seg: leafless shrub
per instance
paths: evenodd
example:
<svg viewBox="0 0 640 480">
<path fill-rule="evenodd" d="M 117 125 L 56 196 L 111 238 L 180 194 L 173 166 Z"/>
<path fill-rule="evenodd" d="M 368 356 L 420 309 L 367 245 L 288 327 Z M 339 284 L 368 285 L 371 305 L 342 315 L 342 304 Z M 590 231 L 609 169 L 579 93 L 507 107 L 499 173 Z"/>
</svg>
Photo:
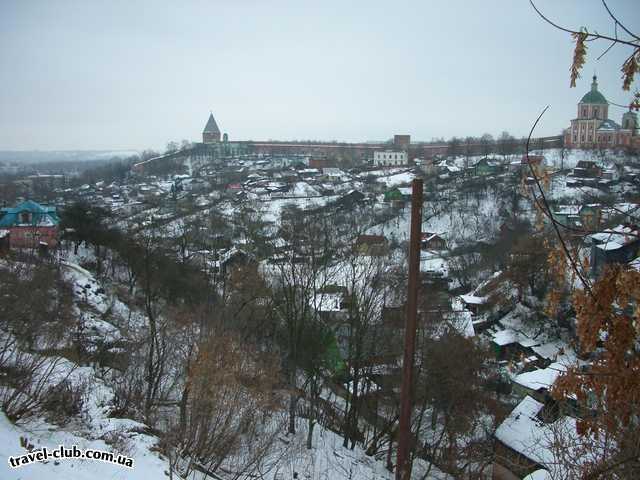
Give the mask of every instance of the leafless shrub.
<svg viewBox="0 0 640 480">
<path fill-rule="evenodd" d="M 274 359 L 254 351 L 231 334 L 216 331 L 198 345 L 198 353 L 186 380 L 188 386 L 184 393 L 184 406 L 176 425 L 168 429 L 163 441 L 164 450 L 172 460 L 171 464 L 185 476 L 194 471 L 211 472 L 224 471 L 227 478 L 237 478 L 260 469 L 271 451 L 274 439 L 282 426 L 283 417 L 277 414 L 279 408 L 273 393 L 277 377 Z"/>
<path fill-rule="evenodd" d="M 120 454 L 124 455 L 128 455 L 131 451 L 131 443 L 129 439 L 129 434 L 126 428 L 122 427 L 112 430 L 103 435 L 102 438 L 106 444 L 112 447 L 114 451 L 116 451 Z"/>
<path fill-rule="evenodd" d="M 32 264 L 20 262 L 10 262 L 3 268 L 0 286 L 0 329 L 11 333 L 27 351 L 35 349 L 42 351 L 58 347 L 74 318 L 72 309 L 73 297 L 70 284 L 64 279 L 57 265 L 48 263 Z"/>
<path fill-rule="evenodd" d="M 60 357 L 52 358 L 28 354 L 15 349 L 11 362 L 7 362 L 0 371 L 1 378 L 0 387 L 0 406 L 9 419 L 15 423 L 25 420 L 31 416 L 41 412 L 48 398 L 47 395 L 51 386 L 51 378 L 60 375 L 60 368 L 64 360 Z M 69 367 L 64 369 L 64 377 L 60 382 L 65 382 L 76 367 Z"/>
<path fill-rule="evenodd" d="M 127 355 L 127 364 L 126 368 L 123 372 L 115 371 L 110 382 L 114 390 L 113 404 L 113 408 L 111 412 L 111 417 L 123 417 L 140 418 L 140 409 L 144 400 L 144 353 L 139 345 L 132 344 Z"/>
<path fill-rule="evenodd" d="M 48 413 L 47 418 L 54 423 L 62 424 L 66 423 L 72 417 L 78 415 L 82 412 L 86 399 L 88 388 L 87 382 L 74 382 L 67 380 L 63 381 L 46 389 L 41 407 Z"/>
</svg>

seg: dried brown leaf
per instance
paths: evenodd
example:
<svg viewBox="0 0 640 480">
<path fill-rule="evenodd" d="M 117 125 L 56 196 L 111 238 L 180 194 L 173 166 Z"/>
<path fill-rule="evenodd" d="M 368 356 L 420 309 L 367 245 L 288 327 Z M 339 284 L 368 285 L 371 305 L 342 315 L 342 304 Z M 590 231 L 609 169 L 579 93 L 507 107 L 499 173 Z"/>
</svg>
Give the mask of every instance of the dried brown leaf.
<svg viewBox="0 0 640 480">
<path fill-rule="evenodd" d="M 576 87 L 576 79 L 580 77 L 580 72 L 585 62 L 587 46 L 585 44 L 588 34 L 585 30 L 581 32 L 572 33 L 572 36 L 576 44 L 574 50 L 574 55 L 571 70 L 571 78 L 570 87 Z"/>
<path fill-rule="evenodd" d="M 634 79 L 635 75 L 638 71 L 638 64 L 640 57 L 640 49 L 636 49 L 634 53 L 625 61 L 621 69 L 622 73 L 623 85 L 623 90 L 628 91 Z"/>
</svg>

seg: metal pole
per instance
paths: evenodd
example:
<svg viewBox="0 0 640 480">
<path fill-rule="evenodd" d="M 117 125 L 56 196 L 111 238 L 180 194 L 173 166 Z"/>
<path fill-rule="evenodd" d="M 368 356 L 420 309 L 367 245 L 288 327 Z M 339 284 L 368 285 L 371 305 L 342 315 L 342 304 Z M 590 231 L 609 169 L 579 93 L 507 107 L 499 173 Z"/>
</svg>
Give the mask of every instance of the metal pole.
<svg viewBox="0 0 640 480">
<path fill-rule="evenodd" d="M 414 179 L 412 183 L 412 199 L 409 256 L 409 268 L 405 338 L 400 406 L 399 429 L 396 474 L 396 480 L 409 480 L 411 476 L 412 464 L 409 457 L 411 437 L 410 432 L 411 424 L 413 371 L 417 321 L 417 309 L 418 281 L 420 266 L 420 243 L 422 216 L 423 194 L 423 179 Z"/>
</svg>

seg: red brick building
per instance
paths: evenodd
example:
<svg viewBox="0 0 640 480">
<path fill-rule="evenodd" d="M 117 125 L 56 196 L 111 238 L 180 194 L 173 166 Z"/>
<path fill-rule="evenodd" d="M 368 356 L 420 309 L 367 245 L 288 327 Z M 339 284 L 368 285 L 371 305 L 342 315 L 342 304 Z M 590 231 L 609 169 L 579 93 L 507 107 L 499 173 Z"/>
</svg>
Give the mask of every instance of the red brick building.
<svg viewBox="0 0 640 480">
<path fill-rule="evenodd" d="M 564 139 L 566 147 L 581 148 L 588 148 L 601 147 L 608 148 L 631 147 L 640 148 L 640 135 L 638 135 L 638 121 L 636 113 L 629 110 L 623 114 L 621 125 L 608 118 L 608 111 L 609 103 L 604 96 L 598 89 L 597 77 L 594 75 L 590 91 L 585 94 L 577 105 L 577 117 L 571 120 L 571 125 L 564 133 Z"/>
<path fill-rule="evenodd" d="M 0 229 L 5 230 L 9 232 L 9 246 L 12 248 L 37 248 L 44 246 L 51 248 L 56 247 L 58 240 L 58 231 L 59 219 L 57 216 L 55 207 L 43 206 L 35 202 L 28 200 L 12 208 L 2 208 L 0 211 Z"/>
</svg>

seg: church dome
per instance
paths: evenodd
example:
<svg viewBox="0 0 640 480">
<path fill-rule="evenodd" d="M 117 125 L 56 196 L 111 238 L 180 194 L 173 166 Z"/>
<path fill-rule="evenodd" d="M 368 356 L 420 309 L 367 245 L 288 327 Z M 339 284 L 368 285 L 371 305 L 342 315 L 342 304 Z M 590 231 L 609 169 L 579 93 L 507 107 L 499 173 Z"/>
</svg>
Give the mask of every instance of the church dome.
<svg viewBox="0 0 640 480">
<path fill-rule="evenodd" d="M 590 91 L 583 96 L 580 103 L 585 104 L 606 104 L 608 103 L 604 95 L 598 91 L 597 85 L 597 79 L 594 74 L 593 80 Z"/>
</svg>

